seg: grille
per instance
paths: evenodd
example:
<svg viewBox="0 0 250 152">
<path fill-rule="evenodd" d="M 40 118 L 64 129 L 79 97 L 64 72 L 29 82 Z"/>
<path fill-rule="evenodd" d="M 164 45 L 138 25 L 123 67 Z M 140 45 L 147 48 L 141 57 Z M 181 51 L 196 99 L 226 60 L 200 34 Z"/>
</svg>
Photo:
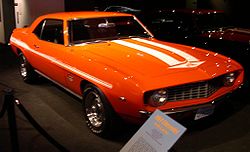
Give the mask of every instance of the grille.
<svg viewBox="0 0 250 152">
<path fill-rule="evenodd" d="M 176 101 L 193 99 L 204 98 L 208 97 L 218 90 L 222 85 L 219 84 L 222 84 L 217 82 L 219 81 L 213 80 L 212 81 L 208 81 L 195 83 L 189 84 L 173 87 L 167 88 L 168 92 L 168 97 L 167 101 Z"/>
</svg>

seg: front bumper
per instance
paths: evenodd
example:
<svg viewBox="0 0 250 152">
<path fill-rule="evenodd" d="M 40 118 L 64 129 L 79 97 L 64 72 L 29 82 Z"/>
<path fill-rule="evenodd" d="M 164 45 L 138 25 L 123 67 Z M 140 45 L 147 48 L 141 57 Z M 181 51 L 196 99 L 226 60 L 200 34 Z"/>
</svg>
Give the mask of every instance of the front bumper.
<svg viewBox="0 0 250 152">
<path fill-rule="evenodd" d="M 196 105 L 185 107 L 176 108 L 164 110 L 162 110 L 163 113 L 167 115 L 179 115 L 183 113 L 189 112 L 193 112 L 195 113 L 198 109 L 203 108 L 214 106 L 217 107 L 225 101 L 227 101 L 232 94 L 230 93 L 227 94 L 216 99 L 207 103 L 203 104 Z M 142 115 L 141 116 L 145 118 L 145 117 L 149 117 L 152 113 L 153 112 L 145 111 L 142 110 L 138 112 Z"/>
</svg>

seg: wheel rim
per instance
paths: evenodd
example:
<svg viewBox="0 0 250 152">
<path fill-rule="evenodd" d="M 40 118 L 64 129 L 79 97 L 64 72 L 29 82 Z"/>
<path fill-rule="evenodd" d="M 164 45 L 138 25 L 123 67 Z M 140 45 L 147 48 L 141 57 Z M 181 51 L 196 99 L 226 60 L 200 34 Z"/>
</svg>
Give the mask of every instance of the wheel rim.
<svg viewBox="0 0 250 152">
<path fill-rule="evenodd" d="M 105 120 L 104 107 L 100 97 L 96 92 L 94 92 L 92 91 L 87 94 L 85 102 L 85 109 L 87 118 L 91 124 L 91 125 L 95 127 L 101 127 Z"/>
<path fill-rule="evenodd" d="M 27 75 L 26 61 L 25 57 L 23 56 L 21 57 L 20 66 L 20 72 L 22 77 L 26 77 Z"/>
</svg>

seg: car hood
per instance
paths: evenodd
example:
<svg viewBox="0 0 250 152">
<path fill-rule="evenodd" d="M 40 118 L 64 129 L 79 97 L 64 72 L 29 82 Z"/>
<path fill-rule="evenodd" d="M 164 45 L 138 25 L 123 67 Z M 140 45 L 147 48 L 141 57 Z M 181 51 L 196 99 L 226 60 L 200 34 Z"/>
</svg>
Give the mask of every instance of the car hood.
<svg viewBox="0 0 250 152">
<path fill-rule="evenodd" d="M 159 41 L 155 39 L 146 39 L 136 38 L 132 39 L 115 40 L 101 43 L 96 43 L 88 45 L 83 46 L 84 50 L 84 56 L 97 62 L 107 67 L 109 67 L 124 74 L 125 75 L 141 81 L 142 79 L 148 80 L 153 79 L 155 80 L 150 82 L 155 82 L 163 83 L 163 79 L 167 79 L 169 78 L 174 79 L 178 78 L 180 83 L 192 81 L 197 81 L 211 78 L 225 73 L 225 72 L 234 70 L 236 68 L 237 64 L 229 58 L 223 56 L 216 53 L 207 51 L 192 47 L 171 43 Z"/>
</svg>

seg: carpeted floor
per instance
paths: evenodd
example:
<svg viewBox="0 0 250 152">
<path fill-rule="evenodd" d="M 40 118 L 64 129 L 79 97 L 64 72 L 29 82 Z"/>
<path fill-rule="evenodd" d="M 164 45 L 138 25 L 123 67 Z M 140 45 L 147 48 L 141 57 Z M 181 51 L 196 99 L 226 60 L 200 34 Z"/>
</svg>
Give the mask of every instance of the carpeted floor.
<svg viewBox="0 0 250 152">
<path fill-rule="evenodd" d="M 114 135 L 113 138 L 107 139 L 96 136 L 89 131 L 81 114 L 81 105 L 79 100 L 67 93 L 57 86 L 46 80 L 40 83 L 33 85 L 24 83 L 19 75 L 17 59 L 8 46 L 0 45 L 0 89 L 2 90 L 8 86 L 14 89 L 16 97 L 20 100 L 22 104 L 34 118 L 50 135 L 67 149 L 72 152 L 116 152 L 120 150 L 133 135 L 137 130 L 139 126 L 127 125 L 120 134 Z M 183 125 L 187 127 L 187 131 L 174 146 L 172 151 L 179 152 L 245 152 L 250 151 L 250 104 L 249 89 L 240 90 L 237 95 L 232 97 L 231 102 L 223 106 L 212 116 L 199 121 L 182 121 Z M 20 152 L 54 152 L 59 151 L 54 145 L 50 143 L 30 124 L 17 107 L 15 108 L 16 114 L 18 139 L 19 143 Z M 7 113 L 0 119 L 0 152 L 10 152 L 12 148 L 10 138 Z M 1 90 L 0 111 L 3 104 L 3 93 Z"/>
</svg>

